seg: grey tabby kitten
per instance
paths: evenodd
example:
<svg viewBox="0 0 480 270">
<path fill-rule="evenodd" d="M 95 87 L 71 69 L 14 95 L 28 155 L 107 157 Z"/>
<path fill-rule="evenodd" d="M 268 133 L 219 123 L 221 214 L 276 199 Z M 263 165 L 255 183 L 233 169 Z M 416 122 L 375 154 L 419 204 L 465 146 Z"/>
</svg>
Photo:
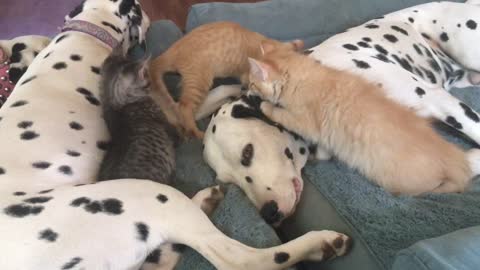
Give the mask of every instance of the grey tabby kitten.
<svg viewBox="0 0 480 270">
<path fill-rule="evenodd" d="M 102 65 L 101 72 L 102 77 L 100 87 L 100 92 L 104 118 L 111 135 L 111 142 L 102 163 L 98 177 L 98 181 L 125 178 L 149 179 L 161 183 L 170 185 L 175 177 L 175 147 L 179 141 L 179 135 L 174 127 L 168 123 L 162 111 L 149 96 L 149 78 L 147 68 L 147 60 L 136 61 L 123 56 L 121 50 L 115 49 Z"/>
</svg>

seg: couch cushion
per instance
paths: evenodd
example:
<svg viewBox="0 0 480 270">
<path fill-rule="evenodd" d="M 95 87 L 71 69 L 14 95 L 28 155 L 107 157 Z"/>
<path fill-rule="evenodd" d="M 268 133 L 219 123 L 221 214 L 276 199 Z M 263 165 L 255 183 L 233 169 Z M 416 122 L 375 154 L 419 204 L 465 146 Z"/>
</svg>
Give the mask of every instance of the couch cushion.
<svg viewBox="0 0 480 270">
<path fill-rule="evenodd" d="M 319 43 L 329 37 L 350 27 L 363 23 L 368 20 L 402 8 L 433 1 L 425 0 L 341 0 L 272 0 L 253 4 L 243 3 L 239 4 L 223 3 L 215 3 L 199 4 L 192 6 L 187 19 L 186 32 L 202 24 L 217 21 L 231 21 L 236 22 L 252 30 L 280 40 L 290 40 L 298 38 L 305 40 L 306 46 L 311 47 Z"/>
<path fill-rule="evenodd" d="M 479 246 L 480 240 L 480 225 L 450 233 L 440 237 L 424 240 L 417 243 L 406 249 L 399 252 L 391 270 L 449 270 L 453 269 L 460 270 L 471 270 L 480 268 L 480 250 Z"/>
</svg>

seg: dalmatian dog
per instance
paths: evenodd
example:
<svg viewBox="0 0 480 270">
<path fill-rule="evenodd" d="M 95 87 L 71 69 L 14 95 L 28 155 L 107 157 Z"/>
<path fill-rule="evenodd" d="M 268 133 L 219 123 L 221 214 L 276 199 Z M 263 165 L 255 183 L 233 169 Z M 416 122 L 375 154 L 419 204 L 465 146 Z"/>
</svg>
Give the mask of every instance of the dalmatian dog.
<svg viewBox="0 0 480 270">
<path fill-rule="evenodd" d="M 282 245 L 265 249 L 255 249 L 229 238 L 216 228 L 196 203 L 175 189 L 147 180 L 125 179 L 93 183 L 109 140 L 109 134 L 102 118 L 99 97 L 99 66 L 117 45 L 122 44 L 125 53 L 136 44 L 142 42 L 149 24 L 149 20 L 137 0 L 86 0 L 68 15 L 62 31 L 34 60 L 17 84 L 12 95 L 0 110 L 0 183 L 0 236 L 2 240 L 0 262 L 0 269 L 139 269 L 151 253 L 163 244 L 176 243 L 192 247 L 205 257 L 218 269 L 283 269 L 303 260 L 323 260 L 346 254 L 351 242 L 348 236 L 332 231 L 314 231 Z"/>
<path fill-rule="evenodd" d="M 10 95 L 19 79 L 26 71 L 28 67 L 36 56 L 50 43 L 50 39 L 46 37 L 30 35 L 31 36 L 23 36 L 8 40 L 0 40 L 0 108 Z"/>
<path fill-rule="evenodd" d="M 475 45 L 480 39 L 480 1 L 467 1 L 466 3 L 436 2 L 419 5 L 389 14 L 348 30 L 329 39 L 306 52 L 325 65 L 355 73 L 381 86 L 389 98 L 415 111 L 419 116 L 439 120 L 465 134 L 475 142 L 480 145 L 480 117 L 470 106 L 451 95 L 448 91 L 454 87 L 480 86 L 480 51 Z"/>
</svg>

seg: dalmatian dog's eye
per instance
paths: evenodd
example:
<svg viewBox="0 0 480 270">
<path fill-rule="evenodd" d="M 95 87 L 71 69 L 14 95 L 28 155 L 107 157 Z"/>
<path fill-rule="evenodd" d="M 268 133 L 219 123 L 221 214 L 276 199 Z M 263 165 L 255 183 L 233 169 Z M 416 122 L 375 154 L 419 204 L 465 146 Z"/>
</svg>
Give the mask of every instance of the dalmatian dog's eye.
<svg viewBox="0 0 480 270">
<path fill-rule="evenodd" d="M 254 148 L 252 144 L 250 143 L 244 147 L 242 151 L 241 164 L 246 167 L 249 167 L 251 164 L 253 158 L 254 152 Z"/>
</svg>

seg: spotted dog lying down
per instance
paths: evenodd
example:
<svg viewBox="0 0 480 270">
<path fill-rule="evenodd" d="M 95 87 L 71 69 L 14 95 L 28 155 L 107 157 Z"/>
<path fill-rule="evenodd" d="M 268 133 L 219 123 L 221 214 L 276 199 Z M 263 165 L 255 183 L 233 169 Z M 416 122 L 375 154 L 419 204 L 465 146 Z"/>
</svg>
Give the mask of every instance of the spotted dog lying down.
<svg viewBox="0 0 480 270">
<path fill-rule="evenodd" d="M 126 179 L 107 181 L 94 184 L 109 137 L 99 98 L 100 65 L 117 45 L 122 44 L 125 52 L 142 40 L 150 22 L 137 0 L 87 0 L 72 11 L 67 17 L 65 29 L 38 55 L 20 80 L 12 95 L 0 110 L 0 182 L 0 238 L 2 242 L 0 249 L 0 269 L 114 269 L 118 270 L 139 269 L 149 254 L 164 243 L 178 243 L 192 247 L 209 260 L 217 269 L 259 269 L 266 270 L 283 269 L 302 260 L 320 260 L 345 254 L 351 240 L 343 234 L 329 231 L 314 231 L 283 245 L 265 249 L 254 249 L 229 238 L 217 229 L 197 205 L 180 192 L 168 186 L 146 180 Z"/>
</svg>

